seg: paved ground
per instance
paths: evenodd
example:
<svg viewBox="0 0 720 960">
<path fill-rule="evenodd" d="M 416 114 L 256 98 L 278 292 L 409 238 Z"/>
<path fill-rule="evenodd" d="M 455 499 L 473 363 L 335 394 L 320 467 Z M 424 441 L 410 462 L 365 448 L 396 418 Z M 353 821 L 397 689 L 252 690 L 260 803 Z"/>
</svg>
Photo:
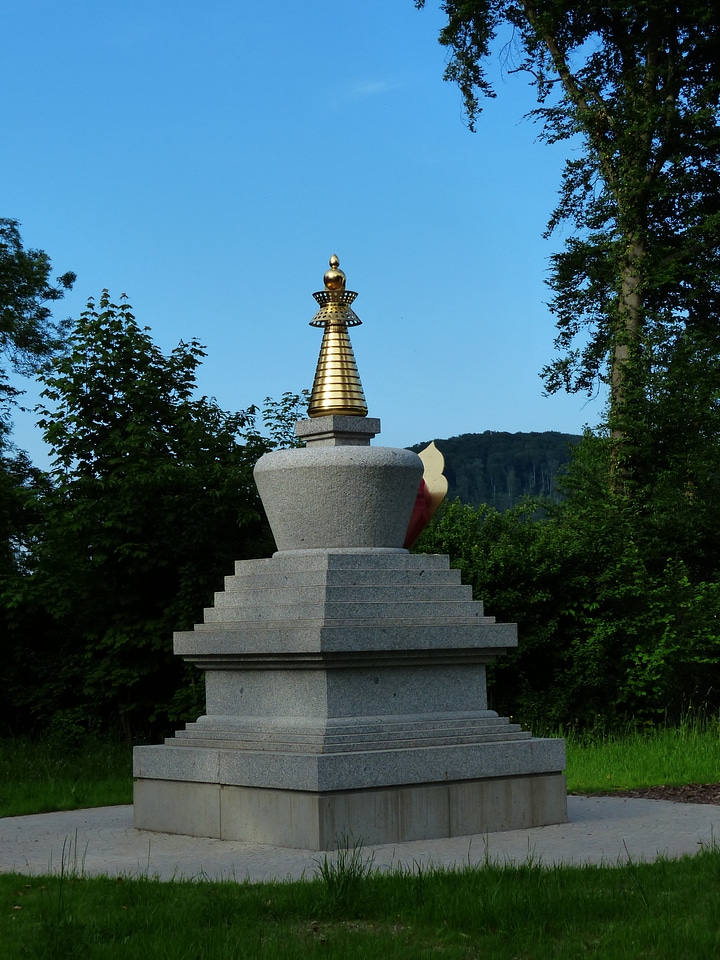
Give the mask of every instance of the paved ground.
<svg viewBox="0 0 720 960">
<path fill-rule="evenodd" d="M 162 878 L 233 878 L 253 881 L 295 879 L 314 875 L 323 854 L 259 844 L 194 838 L 133 830 L 131 806 L 116 806 L 68 812 L 0 819 L 0 871 L 39 874 L 71 869 L 90 875 L 146 875 Z M 375 867 L 449 866 L 483 862 L 488 858 L 502 862 L 583 863 L 619 863 L 692 854 L 720 840 L 720 806 L 612 797 L 568 797 L 569 820 L 567 824 L 478 836 L 366 847 L 363 854 L 374 857 Z"/>
</svg>

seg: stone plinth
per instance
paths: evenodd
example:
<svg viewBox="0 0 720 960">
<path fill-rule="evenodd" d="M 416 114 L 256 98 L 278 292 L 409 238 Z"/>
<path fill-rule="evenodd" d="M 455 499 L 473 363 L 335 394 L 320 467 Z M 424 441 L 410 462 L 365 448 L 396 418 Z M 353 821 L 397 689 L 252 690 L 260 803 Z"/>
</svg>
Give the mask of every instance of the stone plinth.
<svg viewBox="0 0 720 960">
<path fill-rule="evenodd" d="M 485 665 L 517 644 L 515 627 L 489 619 L 444 556 L 412 556 L 397 546 L 362 546 L 303 550 L 290 538 L 291 547 L 267 560 L 241 562 L 194 631 L 175 634 L 175 652 L 206 671 L 207 714 L 162 745 L 134 749 L 136 828 L 327 850 L 347 838 L 377 843 L 469 834 L 565 821 L 564 741 L 539 739 L 486 708 Z"/>
<path fill-rule="evenodd" d="M 380 420 L 376 418 L 334 415 L 328 415 L 311 419 L 296 422 L 296 435 L 305 442 L 307 446 L 369 446 L 370 442 L 380 431 Z"/>
</svg>

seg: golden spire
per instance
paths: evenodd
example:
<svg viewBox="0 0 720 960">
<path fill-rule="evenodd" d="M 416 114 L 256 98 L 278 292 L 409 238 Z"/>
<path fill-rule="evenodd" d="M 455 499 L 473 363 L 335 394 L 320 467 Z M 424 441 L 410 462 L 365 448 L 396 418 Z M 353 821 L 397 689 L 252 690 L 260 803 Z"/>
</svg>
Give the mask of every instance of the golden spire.
<svg viewBox="0 0 720 960">
<path fill-rule="evenodd" d="M 365 417 L 368 411 L 347 328 L 362 323 L 351 307 L 358 293 L 345 290 L 346 275 L 340 270 L 338 256 L 332 255 L 329 262 L 330 269 L 324 275 L 325 289 L 312 295 L 321 307 L 309 325 L 325 327 L 308 410 L 310 418 L 333 414 Z"/>
</svg>

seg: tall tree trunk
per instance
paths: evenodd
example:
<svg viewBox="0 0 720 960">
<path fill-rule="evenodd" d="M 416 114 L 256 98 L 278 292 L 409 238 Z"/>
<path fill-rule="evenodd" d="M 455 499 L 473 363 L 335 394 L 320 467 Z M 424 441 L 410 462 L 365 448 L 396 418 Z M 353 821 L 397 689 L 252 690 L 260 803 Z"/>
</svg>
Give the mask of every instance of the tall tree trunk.
<svg viewBox="0 0 720 960">
<path fill-rule="evenodd" d="M 645 243 L 638 237 L 629 239 L 624 262 L 622 266 L 616 330 L 610 358 L 610 403 L 609 418 L 611 445 L 610 470 L 610 488 L 615 495 L 628 496 L 631 491 L 631 480 L 633 476 L 633 451 L 637 452 L 637 443 L 642 437 L 634 428 L 628 437 L 628 429 L 631 424 L 637 424 L 642 415 L 643 403 L 639 391 L 644 394 L 644 379 L 637 380 L 640 375 L 638 363 L 642 362 L 640 352 L 644 321 L 644 306 L 642 292 L 642 260 L 645 253 Z"/>
<path fill-rule="evenodd" d="M 628 404 L 632 403 L 628 390 L 629 362 L 632 356 L 638 352 L 643 325 L 643 310 L 641 266 L 645 250 L 643 241 L 637 237 L 629 240 L 625 263 L 622 270 L 617 329 L 611 359 L 611 378 L 610 414 L 611 434 L 614 439 L 622 439 L 624 433 L 623 424 L 628 414 Z"/>
</svg>

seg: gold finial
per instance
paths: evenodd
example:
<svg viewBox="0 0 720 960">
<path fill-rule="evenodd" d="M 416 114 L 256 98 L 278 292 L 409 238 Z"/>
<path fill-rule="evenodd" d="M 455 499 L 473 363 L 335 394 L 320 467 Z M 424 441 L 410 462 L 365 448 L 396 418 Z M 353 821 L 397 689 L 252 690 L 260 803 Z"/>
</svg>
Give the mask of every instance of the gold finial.
<svg viewBox="0 0 720 960">
<path fill-rule="evenodd" d="M 309 324 L 325 328 L 308 409 L 310 418 L 333 414 L 365 417 L 368 411 L 348 332 L 348 327 L 360 325 L 361 321 L 350 307 L 358 293 L 345 289 L 346 275 L 339 267 L 339 258 L 333 254 L 329 262 L 329 268 L 324 275 L 325 289 L 312 295 L 321 308 Z"/>
<path fill-rule="evenodd" d="M 327 290 L 344 290 L 346 281 L 345 273 L 339 269 L 339 259 L 334 253 L 330 258 L 329 263 L 330 269 L 324 275 L 324 285 Z"/>
</svg>

